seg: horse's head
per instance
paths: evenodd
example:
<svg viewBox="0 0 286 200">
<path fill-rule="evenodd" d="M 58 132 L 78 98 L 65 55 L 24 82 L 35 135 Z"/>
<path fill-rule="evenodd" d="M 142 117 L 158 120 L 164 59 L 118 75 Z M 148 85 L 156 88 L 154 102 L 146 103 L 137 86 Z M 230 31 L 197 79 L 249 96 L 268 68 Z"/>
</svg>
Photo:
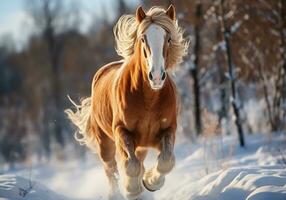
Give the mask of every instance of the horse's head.
<svg viewBox="0 0 286 200">
<path fill-rule="evenodd" d="M 142 32 L 139 31 L 137 40 L 140 45 L 141 60 L 142 60 L 146 69 L 144 70 L 147 74 L 147 75 L 151 88 L 155 90 L 158 90 L 162 88 L 167 77 L 166 70 L 168 66 L 168 56 L 170 48 L 172 41 L 171 33 L 164 26 L 172 25 L 175 20 L 175 9 L 173 5 L 170 5 L 168 9 L 165 11 L 164 15 L 156 16 L 150 16 L 146 15 L 142 7 L 138 7 L 136 13 L 136 20 L 141 28 Z M 160 21 L 164 23 L 160 25 Z"/>
<path fill-rule="evenodd" d="M 167 10 L 156 6 L 151 8 L 145 13 L 142 7 L 138 7 L 135 15 L 122 15 L 114 28 L 114 32 L 116 44 L 116 52 L 125 59 L 135 55 L 135 59 L 139 60 L 141 68 L 144 73 L 144 80 L 149 81 L 151 88 L 157 90 L 162 88 L 168 75 L 166 72 L 169 68 L 172 68 L 182 62 L 182 58 L 187 54 L 188 44 L 190 43 L 183 38 L 183 30 L 178 25 L 176 18 L 175 9 L 172 4 Z"/>
</svg>

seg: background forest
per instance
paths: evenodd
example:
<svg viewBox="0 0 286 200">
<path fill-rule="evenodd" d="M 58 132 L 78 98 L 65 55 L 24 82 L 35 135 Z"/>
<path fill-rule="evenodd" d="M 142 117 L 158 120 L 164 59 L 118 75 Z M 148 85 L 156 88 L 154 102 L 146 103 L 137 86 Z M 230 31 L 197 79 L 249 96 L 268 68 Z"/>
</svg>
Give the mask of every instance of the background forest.
<svg viewBox="0 0 286 200">
<path fill-rule="evenodd" d="M 102 1 L 98 1 L 97 9 L 83 7 L 79 1 L 39 0 L 25 0 L 22 5 L 29 21 L 23 28 L 23 32 L 27 30 L 31 32 L 26 42 L 19 44 L 9 33 L 0 35 L 0 163 L 11 167 L 20 162 L 46 162 L 55 157 L 60 160 L 78 157 L 85 159 L 86 149 L 77 144 L 73 138 L 74 131 L 63 111 L 72 105 L 67 98 L 67 94 L 77 102 L 84 96 L 89 96 L 92 77 L 101 66 L 111 61 L 121 59 L 114 50 L 113 26 L 122 14 L 133 14 L 140 3 L 146 10 L 154 5 L 167 6 L 172 3 L 176 7 L 178 22 L 185 30 L 185 35 L 190 41 L 189 53 L 182 64 L 173 73 L 178 86 L 181 102 L 178 134 L 194 143 L 202 136 L 237 134 L 238 145 L 247 146 L 248 141 L 244 140 L 244 136 L 250 134 L 270 134 L 276 132 L 285 132 L 286 122 L 286 0 L 182 0 L 156 1 L 146 0 L 136 1 L 124 0 L 112 1 L 108 9 Z M 90 19 L 89 25 L 83 29 L 82 25 L 87 13 Z"/>
</svg>

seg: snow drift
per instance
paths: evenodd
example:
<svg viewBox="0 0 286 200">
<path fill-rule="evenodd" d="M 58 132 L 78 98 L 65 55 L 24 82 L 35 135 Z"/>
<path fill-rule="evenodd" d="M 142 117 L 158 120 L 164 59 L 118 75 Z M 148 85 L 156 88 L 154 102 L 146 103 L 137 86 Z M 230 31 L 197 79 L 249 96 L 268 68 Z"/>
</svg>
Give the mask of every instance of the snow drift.
<svg viewBox="0 0 286 200">
<path fill-rule="evenodd" d="M 237 147 L 236 138 L 232 137 L 203 139 L 196 144 L 183 143 L 176 146 L 177 163 L 176 167 L 167 178 L 164 187 L 160 190 L 154 193 L 144 192 L 142 199 L 149 200 L 249 200 L 286 200 L 286 166 L 285 151 L 286 147 L 285 136 L 278 136 L 271 138 L 258 135 L 247 136 L 247 147 L 243 149 Z M 94 162 L 85 162 L 71 161 L 67 163 L 61 163 L 38 166 L 34 167 L 32 171 L 32 179 L 27 174 L 27 170 L 9 170 L 0 176 L 0 199 L 18 200 L 22 199 L 33 200 L 39 199 L 46 200 L 94 199 L 93 200 L 107 199 L 108 189 L 108 185 L 102 167 Z M 147 161 L 147 166 L 153 163 L 154 155 L 152 152 Z"/>
</svg>

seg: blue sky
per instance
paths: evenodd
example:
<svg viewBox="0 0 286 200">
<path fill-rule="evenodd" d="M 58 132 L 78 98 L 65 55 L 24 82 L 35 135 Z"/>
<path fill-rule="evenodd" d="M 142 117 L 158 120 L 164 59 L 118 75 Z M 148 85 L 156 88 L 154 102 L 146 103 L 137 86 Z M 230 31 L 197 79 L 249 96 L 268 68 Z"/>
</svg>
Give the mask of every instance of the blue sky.
<svg viewBox="0 0 286 200">
<path fill-rule="evenodd" d="M 25 10 L 25 4 L 29 1 L 21 0 L 1 0 L 0 5 L 0 39 L 4 35 L 12 38 L 16 42 L 17 46 L 20 45 L 20 46 L 24 44 L 29 36 L 33 31 L 32 26 L 33 28 L 32 22 Z M 83 21 L 81 29 L 87 29 L 94 17 L 100 16 L 104 9 L 112 11 L 110 15 L 112 19 L 114 13 L 113 9 L 117 0 L 64 0 L 68 2 L 71 1 L 80 2 L 82 19 Z M 129 4 L 134 7 L 138 4 L 139 0 L 124 0 Z"/>
<path fill-rule="evenodd" d="M 10 0 L 6 1 L 2 1 L 0 4 L 0 37 L 5 34 L 5 35 L 9 35 L 11 36 L 18 41 L 22 40 L 22 37 L 25 37 L 24 34 L 21 36 L 20 32 L 22 24 L 24 25 L 24 21 L 25 15 L 23 11 L 23 1 L 21 0 Z"/>
<path fill-rule="evenodd" d="M 6 16 L 18 10 L 21 10 L 22 9 L 22 5 L 23 1 L 21 0 L 5 0 L 7 1 L 2 1 L 0 4 L 0 17 L 1 15 L 0 19 L 4 16 Z"/>
</svg>

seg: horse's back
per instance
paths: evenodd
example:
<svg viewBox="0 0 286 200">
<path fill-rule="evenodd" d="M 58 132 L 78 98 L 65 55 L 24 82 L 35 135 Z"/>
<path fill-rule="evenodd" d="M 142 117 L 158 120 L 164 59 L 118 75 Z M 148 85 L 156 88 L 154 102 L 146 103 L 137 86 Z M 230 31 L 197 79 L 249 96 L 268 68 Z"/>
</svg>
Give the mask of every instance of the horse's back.
<svg viewBox="0 0 286 200">
<path fill-rule="evenodd" d="M 124 62 L 123 60 L 119 61 L 113 62 L 107 64 L 99 69 L 96 73 L 93 79 L 92 88 L 92 116 L 95 120 L 95 121 L 98 125 L 105 133 L 111 137 L 112 137 L 112 128 L 111 130 L 113 114 L 112 116 L 111 104 L 110 100 L 113 99 L 112 93 L 113 87 L 117 78 L 120 68 Z"/>
<path fill-rule="evenodd" d="M 121 68 L 120 67 L 124 62 L 124 60 L 119 60 L 121 61 L 117 61 L 109 63 L 105 65 L 98 70 L 94 76 L 93 80 L 93 84 L 92 85 L 96 84 L 103 76 L 108 75 L 108 73 L 111 71 L 115 71 L 119 69 L 117 68 Z"/>
</svg>

